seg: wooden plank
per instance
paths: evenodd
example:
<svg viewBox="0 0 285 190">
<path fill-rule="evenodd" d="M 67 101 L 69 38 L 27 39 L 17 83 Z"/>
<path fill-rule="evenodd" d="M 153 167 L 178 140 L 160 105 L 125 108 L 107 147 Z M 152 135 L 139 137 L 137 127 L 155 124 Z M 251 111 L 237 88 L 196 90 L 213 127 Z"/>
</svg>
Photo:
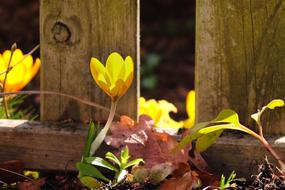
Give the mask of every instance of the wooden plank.
<svg viewBox="0 0 285 190">
<path fill-rule="evenodd" d="M 278 165 L 267 150 L 261 146 L 259 142 L 251 137 L 247 136 L 243 137 L 232 136 L 226 136 L 219 138 L 213 146 L 206 152 L 203 155 L 210 167 L 212 172 L 219 175 L 224 174 L 228 175 L 234 170 L 238 173 L 237 177 L 246 177 L 250 180 L 251 175 L 257 174 L 257 170 L 258 164 L 262 164 L 265 160 L 265 156 L 269 157 L 268 158 L 269 162 L 276 164 L 275 166 L 279 167 Z M 275 136 L 268 139 L 268 141 L 277 152 L 282 155 L 283 161 L 285 158 L 285 140 L 284 136 Z"/>
<path fill-rule="evenodd" d="M 278 98 L 285 99 L 285 91 L 283 87 L 285 86 L 285 32 L 285 16 L 284 14 L 285 2 L 281 0 L 272 1 L 260 0 L 217 0 L 213 1 L 203 0 L 197 0 L 196 35 L 196 81 L 195 85 L 197 94 L 197 121 L 204 121 L 213 119 L 223 108 L 230 108 L 236 110 L 240 116 L 241 122 L 246 125 L 253 125 L 250 115 L 274 98 Z M 265 114 L 263 122 L 265 133 L 270 134 L 285 134 L 285 108 L 274 111 L 269 111 Z"/>
<path fill-rule="evenodd" d="M 60 1 L 56 0 L 40 0 L 40 25 L 41 59 L 42 63 L 41 70 L 41 90 L 48 90 L 65 93 L 77 96 L 87 100 L 91 100 L 95 102 L 108 107 L 110 104 L 110 99 L 98 87 L 93 80 L 89 70 L 90 57 L 94 56 L 105 62 L 106 58 L 111 52 L 116 51 L 120 53 L 124 56 L 131 55 L 135 62 L 135 78 L 133 84 L 127 93 L 122 99 L 118 107 L 118 113 L 122 114 L 126 114 L 134 118 L 137 118 L 137 105 L 139 94 L 139 77 L 137 77 L 139 72 L 139 16 L 139 0 L 95 0 L 91 1 L 87 0 Z M 41 120 L 60 120 L 64 119 L 83 120 L 88 120 L 92 118 L 97 121 L 106 120 L 108 113 L 95 109 L 61 97 L 41 95 Z"/>
<path fill-rule="evenodd" d="M 0 134 L 1 138 L 0 145 L 0 161 L 19 160 L 23 162 L 26 168 L 30 169 L 53 170 L 74 170 L 76 162 L 81 160 L 83 148 L 88 127 L 76 124 L 57 124 L 34 122 L 30 122 L 23 120 L 0 120 Z"/>
</svg>

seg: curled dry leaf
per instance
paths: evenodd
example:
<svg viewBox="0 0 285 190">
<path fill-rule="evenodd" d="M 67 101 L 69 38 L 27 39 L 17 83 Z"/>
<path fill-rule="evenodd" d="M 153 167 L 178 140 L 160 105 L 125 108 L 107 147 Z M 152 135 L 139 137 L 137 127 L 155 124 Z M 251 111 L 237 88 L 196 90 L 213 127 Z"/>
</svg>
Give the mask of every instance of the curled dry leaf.
<svg viewBox="0 0 285 190">
<path fill-rule="evenodd" d="M 110 134 L 104 139 L 107 144 L 120 149 L 126 145 L 129 147 L 130 153 L 133 159 L 139 158 L 143 158 L 145 162 L 145 167 L 149 169 L 158 164 L 167 163 L 171 164 L 173 170 L 177 169 L 178 165 L 181 163 L 188 163 L 189 157 L 188 153 L 192 146 L 190 145 L 181 150 L 174 153 L 171 151 L 178 143 L 175 137 L 165 132 L 157 131 L 154 125 L 154 121 L 149 117 L 144 115 L 139 118 L 139 123 L 135 124 L 125 117 L 127 116 L 122 117 L 120 122 L 115 123 L 110 130 Z"/>
<path fill-rule="evenodd" d="M 200 183 L 199 184 L 199 179 L 196 175 L 196 174 L 190 171 L 189 171 L 180 176 L 174 177 L 167 180 L 161 185 L 160 190 L 191 190 L 196 187 L 198 187 Z"/>
</svg>

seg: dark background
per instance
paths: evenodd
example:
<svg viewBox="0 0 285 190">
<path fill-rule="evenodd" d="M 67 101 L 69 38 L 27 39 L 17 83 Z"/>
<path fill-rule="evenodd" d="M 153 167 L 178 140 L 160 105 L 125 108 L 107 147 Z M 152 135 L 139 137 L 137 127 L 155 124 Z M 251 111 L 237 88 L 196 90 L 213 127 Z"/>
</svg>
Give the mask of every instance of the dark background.
<svg viewBox="0 0 285 190">
<path fill-rule="evenodd" d="M 142 87 L 141 90 L 141 95 L 147 98 L 164 99 L 174 103 L 178 107 L 180 114 L 176 117 L 185 117 L 185 97 L 188 91 L 194 88 L 194 51 L 195 43 L 194 39 L 195 35 L 195 0 L 141 0 L 141 76 Z M 18 46 L 26 53 L 39 43 L 39 0 L 0 0 L 0 50 L 2 53 L 5 49 L 9 49 L 12 43 L 17 42 Z M 33 88 L 38 89 L 39 83 L 38 76 L 33 82 Z M 39 56 L 39 51 L 34 54 L 34 56 Z"/>
</svg>

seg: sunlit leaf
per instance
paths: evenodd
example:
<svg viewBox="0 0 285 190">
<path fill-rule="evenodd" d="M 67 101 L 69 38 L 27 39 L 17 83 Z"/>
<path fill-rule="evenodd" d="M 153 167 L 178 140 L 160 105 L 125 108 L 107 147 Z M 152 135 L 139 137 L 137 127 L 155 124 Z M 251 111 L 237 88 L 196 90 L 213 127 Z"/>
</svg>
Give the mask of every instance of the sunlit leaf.
<svg viewBox="0 0 285 190">
<path fill-rule="evenodd" d="M 121 165 L 121 163 L 119 159 L 112 153 L 111 152 L 107 152 L 105 156 L 105 157 L 113 162 L 119 166 Z"/>
<path fill-rule="evenodd" d="M 275 109 L 277 107 L 283 107 L 284 105 L 284 101 L 280 99 L 275 99 L 273 100 L 269 103 L 268 103 L 266 107 L 270 109 Z"/>
<path fill-rule="evenodd" d="M 130 157 L 129 155 L 129 151 L 128 146 L 124 146 L 126 147 L 121 151 L 121 167 L 124 168 L 128 161 Z"/>
<path fill-rule="evenodd" d="M 78 169 L 81 174 L 81 176 L 88 176 L 100 179 L 106 181 L 104 182 L 108 182 L 111 181 L 107 178 L 98 170 L 93 166 L 92 165 L 80 162 L 79 161 L 76 165 L 77 170 Z"/>
<path fill-rule="evenodd" d="M 222 130 L 218 130 L 218 131 L 210 133 L 206 135 L 204 135 L 197 139 L 196 143 L 196 147 L 195 145 L 197 151 L 199 152 L 203 152 L 209 148 L 216 140 L 221 134 L 224 131 Z"/>
<path fill-rule="evenodd" d="M 103 167 L 113 171 L 118 172 L 118 169 L 110 163 L 107 161 L 101 158 L 97 157 L 88 157 L 84 160 L 86 160 L 86 162 L 91 164 L 97 166 Z"/>
<path fill-rule="evenodd" d="M 144 162 L 143 159 L 139 158 L 141 159 L 137 159 L 130 161 L 132 162 L 127 163 L 125 167 L 124 166 L 125 169 L 133 166 L 138 165 L 142 162 Z"/>
<path fill-rule="evenodd" d="M 184 137 L 180 143 L 175 148 L 175 150 L 180 149 L 184 147 L 189 143 L 197 139 L 196 146 L 198 151 L 204 151 L 214 143 L 215 141 L 221 134 L 225 129 L 238 130 L 252 135 L 256 135 L 252 131 L 248 129 L 244 126 L 240 124 L 238 116 L 238 114 L 232 110 L 228 109 L 225 109 L 218 114 L 217 118 L 212 121 L 213 122 L 205 122 L 196 124 L 190 131 L 188 136 Z"/>
<path fill-rule="evenodd" d="M 120 171 L 118 175 L 117 180 L 118 183 L 122 181 L 126 176 L 128 172 L 126 171 L 128 170 L 124 170 L 124 169 Z"/>
</svg>

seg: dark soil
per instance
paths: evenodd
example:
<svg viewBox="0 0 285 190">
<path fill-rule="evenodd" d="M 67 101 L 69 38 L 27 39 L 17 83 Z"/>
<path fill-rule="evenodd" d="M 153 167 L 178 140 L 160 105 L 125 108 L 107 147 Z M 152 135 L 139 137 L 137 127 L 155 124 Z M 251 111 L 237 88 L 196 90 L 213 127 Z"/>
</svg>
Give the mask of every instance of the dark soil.
<svg viewBox="0 0 285 190">
<path fill-rule="evenodd" d="M 264 164 L 260 165 L 258 169 L 258 173 L 257 175 L 253 175 L 251 181 L 238 180 L 234 181 L 233 181 L 232 185 L 233 187 L 227 189 L 230 190 L 285 190 L 285 186 L 284 175 L 282 179 L 282 177 L 279 172 L 274 169 L 274 166 L 266 159 Z"/>
</svg>

